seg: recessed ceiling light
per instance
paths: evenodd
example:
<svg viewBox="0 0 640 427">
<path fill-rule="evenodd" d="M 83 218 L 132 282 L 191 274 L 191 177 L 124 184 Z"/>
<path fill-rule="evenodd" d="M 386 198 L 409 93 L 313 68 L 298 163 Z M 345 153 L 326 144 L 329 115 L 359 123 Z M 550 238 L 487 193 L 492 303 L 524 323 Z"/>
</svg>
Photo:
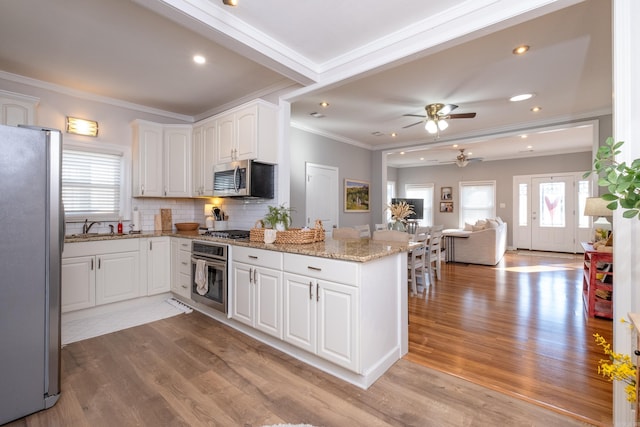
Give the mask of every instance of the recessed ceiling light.
<svg viewBox="0 0 640 427">
<path fill-rule="evenodd" d="M 453 148 L 457 148 L 459 145 L 458 144 L 454 144 L 453 147 Z"/>
<path fill-rule="evenodd" d="M 512 53 L 516 55 L 521 55 L 525 53 L 529 50 L 530 47 L 527 45 L 522 45 L 513 49 Z"/>
<path fill-rule="evenodd" d="M 532 150 L 533 148 L 533 146 L 532 145 L 528 145 L 527 148 L 527 149 Z"/>
<path fill-rule="evenodd" d="M 538 106 L 536 106 L 532 108 L 531 109 L 532 112 L 537 112 L 541 111 L 542 108 Z"/>
<path fill-rule="evenodd" d="M 405 153 L 406 152 L 402 151 L 401 150 L 400 155 L 404 155 Z"/>
<path fill-rule="evenodd" d="M 423 161 L 424 161 L 424 157 L 420 157 L 420 160 Z"/>
<path fill-rule="evenodd" d="M 524 134 L 520 136 L 522 140 L 523 139 L 525 139 L 529 136 L 525 134 Z"/>
<path fill-rule="evenodd" d="M 390 135 L 394 138 L 397 137 L 397 133 L 394 132 Z"/>
<path fill-rule="evenodd" d="M 206 59 L 204 56 L 200 55 L 194 55 L 193 57 L 193 61 L 198 64 L 202 64 L 206 63 Z"/>
<path fill-rule="evenodd" d="M 329 105 L 329 103 L 325 101 L 323 101 L 319 103 L 320 106 L 324 108 L 327 108 Z"/>
<path fill-rule="evenodd" d="M 525 93 L 527 94 L 521 94 L 513 96 L 509 99 L 509 100 L 513 102 L 517 102 L 527 100 L 533 97 L 534 95 L 530 93 Z"/>
</svg>

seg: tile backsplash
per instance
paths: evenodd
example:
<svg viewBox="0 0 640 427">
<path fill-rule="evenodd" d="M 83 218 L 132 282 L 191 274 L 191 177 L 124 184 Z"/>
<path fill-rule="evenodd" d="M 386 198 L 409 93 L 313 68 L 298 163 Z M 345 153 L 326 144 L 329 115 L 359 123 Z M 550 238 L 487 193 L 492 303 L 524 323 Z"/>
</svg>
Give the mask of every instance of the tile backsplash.
<svg viewBox="0 0 640 427">
<path fill-rule="evenodd" d="M 204 227 L 206 216 L 204 210 L 204 204 L 214 202 L 210 199 L 192 199 L 138 198 L 131 201 L 132 209 L 137 207 L 140 213 L 141 229 L 144 233 L 154 231 L 154 216 L 160 213 L 160 209 L 171 209 L 172 215 L 172 223 L 181 222 L 198 222 Z M 253 227 L 257 220 L 263 218 L 268 210 L 267 206 L 276 204 L 274 200 L 217 199 L 222 201 L 218 207 L 229 217 L 228 224 L 228 229 L 243 229 L 248 230 Z M 65 235 L 82 233 L 83 222 L 67 222 Z M 106 233 L 110 231 L 109 225 L 117 226 L 117 222 L 102 222 L 93 226 L 90 232 Z M 130 231 L 131 220 L 124 220 L 123 229 L 126 234 Z"/>
</svg>

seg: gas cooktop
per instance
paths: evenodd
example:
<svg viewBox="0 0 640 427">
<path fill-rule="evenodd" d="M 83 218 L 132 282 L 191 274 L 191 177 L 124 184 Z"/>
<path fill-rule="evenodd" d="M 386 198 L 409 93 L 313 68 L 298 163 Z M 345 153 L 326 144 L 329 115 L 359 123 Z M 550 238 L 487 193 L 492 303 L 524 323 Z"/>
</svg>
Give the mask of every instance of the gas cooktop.
<svg viewBox="0 0 640 427">
<path fill-rule="evenodd" d="M 249 230 L 210 230 L 206 232 L 205 231 L 205 235 L 214 237 L 230 239 L 235 240 L 244 239 L 248 239 L 250 234 Z"/>
</svg>

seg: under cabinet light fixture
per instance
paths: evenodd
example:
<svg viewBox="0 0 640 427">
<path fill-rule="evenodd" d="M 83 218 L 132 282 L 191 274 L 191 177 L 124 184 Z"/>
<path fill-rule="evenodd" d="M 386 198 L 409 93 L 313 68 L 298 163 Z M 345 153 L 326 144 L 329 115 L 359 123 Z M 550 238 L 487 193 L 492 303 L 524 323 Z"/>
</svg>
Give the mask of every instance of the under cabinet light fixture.
<svg viewBox="0 0 640 427">
<path fill-rule="evenodd" d="M 79 135 L 96 137 L 98 134 L 98 122 L 74 117 L 67 116 L 66 129 L 67 133 Z"/>
</svg>

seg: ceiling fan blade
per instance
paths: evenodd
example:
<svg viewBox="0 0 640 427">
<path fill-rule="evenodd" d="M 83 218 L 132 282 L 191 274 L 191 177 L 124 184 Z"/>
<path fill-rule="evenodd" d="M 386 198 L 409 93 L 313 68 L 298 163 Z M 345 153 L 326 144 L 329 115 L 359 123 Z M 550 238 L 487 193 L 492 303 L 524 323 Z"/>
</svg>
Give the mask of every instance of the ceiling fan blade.
<svg viewBox="0 0 640 427">
<path fill-rule="evenodd" d="M 405 129 L 411 127 L 424 122 L 423 120 L 416 122 L 412 124 L 405 126 L 402 128 Z"/>
<path fill-rule="evenodd" d="M 453 104 L 446 104 L 436 112 L 439 115 L 447 115 L 452 111 L 457 108 L 458 108 L 458 106 Z"/>
<path fill-rule="evenodd" d="M 474 112 L 472 113 L 467 113 L 451 114 L 447 117 L 451 119 L 462 118 L 474 118 L 476 117 L 476 113 Z"/>
<path fill-rule="evenodd" d="M 402 116 L 411 117 L 419 117 L 424 118 L 427 116 L 423 115 L 409 114 L 405 114 Z"/>
</svg>

